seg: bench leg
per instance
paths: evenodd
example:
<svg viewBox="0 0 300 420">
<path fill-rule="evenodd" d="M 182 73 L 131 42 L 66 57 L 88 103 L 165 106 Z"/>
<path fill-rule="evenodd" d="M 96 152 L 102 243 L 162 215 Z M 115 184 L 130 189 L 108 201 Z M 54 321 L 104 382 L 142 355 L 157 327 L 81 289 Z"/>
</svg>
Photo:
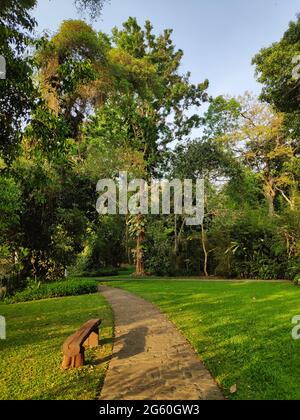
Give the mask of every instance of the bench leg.
<svg viewBox="0 0 300 420">
<path fill-rule="evenodd" d="M 64 356 L 62 365 L 62 369 L 66 370 L 70 368 L 72 364 L 72 358 L 68 356 Z"/>
<path fill-rule="evenodd" d="M 92 332 L 89 338 L 89 342 L 88 343 L 90 348 L 94 348 L 99 346 L 99 331 L 97 328 L 97 331 Z"/>
<path fill-rule="evenodd" d="M 62 365 L 62 369 L 67 370 L 70 368 L 80 368 L 84 366 L 85 358 L 84 354 L 84 350 L 82 350 L 81 353 L 74 357 L 64 356 Z"/>
<path fill-rule="evenodd" d="M 89 337 L 83 345 L 86 348 L 95 348 L 99 346 L 99 328 L 91 333 Z"/>
<path fill-rule="evenodd" d="M 72 367 L 76 368 L 80 368 L 84 366 L 85 357 L 84 356 L 84 350 L 82 350 L 81 353 L 74 357 L 73 361 L 73 365 Z"/>
</svg>

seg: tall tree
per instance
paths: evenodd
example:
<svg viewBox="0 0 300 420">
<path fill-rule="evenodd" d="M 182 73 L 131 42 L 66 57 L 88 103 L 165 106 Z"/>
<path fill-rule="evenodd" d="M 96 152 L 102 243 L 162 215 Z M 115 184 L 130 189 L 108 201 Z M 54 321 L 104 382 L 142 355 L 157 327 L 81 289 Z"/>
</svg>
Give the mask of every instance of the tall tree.
<svg viewBox="0 0 300 420">
<path fill-rule="evenodd" d="M 254 57 L 253 62 L 255 66 L 259 82 L 263 84 L 262 95 L 262 99 L 273 105 L 281 112 L 286 112 L 299 111 L 300 103 L 300 75 L 298 70 L 300 61 L 300 14 L 296 22 L 291 22 L 288 29 L 285 33 L 280 41 L 273 44 L 269 48 L 264 48 Z"/>
<path fill-rule="evenodd" d="M 299 144 L 300 128 L 300 54 L 300 16 L 299 14 L 297 20 L 289 24 L 289 27 L 279 42 L 273 43 L 270 47 L 262 49 L 253 59 L 253 63 L 256 67 L 256 71 L 259 82 L 263 84 L 261 99 L 268 102 L 278 111 L 284 113 L 284 126 L 286 131 L 296 144 Z"/>
<path fill-rule="evenodd" d="M 292 209 L 294 205 L 296 184 L 289 170 L 291 162 L 297 160 L 298 146 L 284 129 L 284 114 L 275 112 L 269 105 L 262 103 L 250 94 L 246 94 L 235 101 L 237 105 L 232 107 L 233 99 L 216 98 L 217 104 L 223 103 L 221 107 L 212 104 L 206 116 L 207 121 L 218 121 L 216 135 L 216 139 L 228 149 L 233 151 L 236 157 L 240 158 L 245 165 L 258 175 L 268 206 L 269 215 L 274 217 L 276 197 L 280 194 Z"/>
<path fill-rule="evenodd" d="M 112 137 L 111 130 L 106 131 L 105 127 L 111 124 L 104 113 L 115 113 L 119 126 L 119 130 L 112 130 L 116 135 L 119 131 L 125 134 L 122 139 L 117 135 L 117 139 L 121 140 L 120 148 L 134 150 L 142 156 L 142 163 L 140 169 L 145 172 L 144 176 L 148 181 L 153 176 L 157 176 L 164 159 L 168 144 L 174 141 L 179 141 L 186 137 L 194 127 L 199 126 L 201 121 L 199 114 L 190 112 L 193 107 L 199 108 L 208 97 L 206 90 L 208 86 L 208 81 L 197 85 L 190 83 L 190 74 L 180 74 L 180 67 L 183 55 L 182 51 L 175 48 L 171 36 L 173 31 L 165 30 L 160 36 L 155 36 L 150 22 L 146 22 L 144 29 L 138 24 L 136 19 L 130 17 L 121 30 L 114 28 L 112 38 L 113 44 L 108 56 L 116 73 L 115 93 L 110 94 L 106 107 L 100 110 L 98 121 L 101 125 L 97 128 L 102 131 L 102 138 Z M 137 275 L 143 275 L 143 245 L 145 238 L 145 220 L 140 214 L 130 219 L 132 226 L 130 230 L 134 233 L 136 239 Z"/>
<path fill-rule="evenodd" d="M 21 141 L 23 129 L 30 117 L 30 112 L 35 105 L 36 95 L 32 79 L 33 71 L 32 61 L 28 55 L 28 49 L 33 46 L 33 33 L 36 23 L 31 13 L 33 9 L 37 4 L 37 0 L 1 0 L 0 19 L 0 56 L 3 56 L 6 61 L 6 72 L 7 76 L 5 80 L 0 80 L 0 153 L 6 160 L 10 160 L 16 155 L 17 147 Z M 73 0 L 80 10 L 87 10 L 93 18 L 99 15 L 106 0 Z"/>
<path fill-rule="evenodd" d="M 209 259 L 212 249 L 209 249 L 207 238 L 207 232 L 211 226 L 211 222 L 217 211 L 216 201 L 217 193 L 215 186 L 233 178 L 238 178 L 242 175 L 242 170 L 233 153 L 227 150 L 222 144 L 217 142 L 216 139 L 207 139 L 204 135 L 204 138 L 189 142 L 185 148 L 180 147 L 175 151 L 173 161 L 174 175 L 182 179 L 186 178 L 196 180 L 200 178 L 205 179 L 205 195 L 204 199 L 205 205 L 205 217 L 201 226 L 200 232 L 194 230 L 190 237 L 200 239 L 201 246 L 204 256 L 203 266 L 201 268 L 207 278 L 209 274 L 208 271 Z M 207 121 L 220 135 L 220 126 L 211 125 L 210 115 L 215 121 L 218 116 L 209 109 L 207 116 Z"/>
<path fill-rule="evenodd" d="M 7 160 L 11 160 L 15 154 L 17 145 L 19 144 L 21 137 L 22 127 L 29 117 L 29 113 L 34 101 L 34 89 L 32 81 L 32 68 L 29 59 L 24 57 L 25 52 L 32 42 L 32 33 L 35 26 L 35 20 L 31 17 L 30 12 L 33 8 L 36 2 L 35 0 L 4 0 L 1 2 L 0 17 L 0 55 L 3 56 L 6 62 L 6 80 L 0 80 L 0 154 Z"/>
<path fill-rule="evenodd" d="M 83 121 L 94 108 L 104 103 L 111 84 L 111 77 L 107 66 L 105 54 L 109 46 L 108 38 L 97 34 L 90 25 L 82 21 L 70 20 L 63 23 L 54 37 L 50 40 L 45 42 L 37 55 L 37 62 L 40 70 L 39 75 L 40 87 L 42 96 L 48 105 L 49 110 L 57 116 L 63 117 L 70 127 L 71 137 L 78 140 L 80 136 L 80 128 Z"/>
</svg>

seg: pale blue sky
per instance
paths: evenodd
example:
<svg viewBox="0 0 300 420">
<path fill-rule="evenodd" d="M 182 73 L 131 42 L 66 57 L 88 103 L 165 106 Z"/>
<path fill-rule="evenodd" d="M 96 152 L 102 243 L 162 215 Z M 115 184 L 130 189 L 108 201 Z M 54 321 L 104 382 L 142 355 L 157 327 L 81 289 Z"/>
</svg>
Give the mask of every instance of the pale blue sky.
<svg viewBox="0 0 300 420">
<path fill-rule="evenodd" d="M 261 48 L 279 40 L 283 33 L 287 28 L 289 21 L 295 19 L 296 14 L 300 12 L 299 0 L 113 0 L 105 6 L 101 19 L 94 23 L 94 27 L 98 30 L 109 32 L 113 26 L 119 26 L 130 16 L 136 16 L 140 24 L 149 19 L 153 24 L 156 32 L 160 32 L 165 28 L 174 28 L 173 38 L 177 47 L 184 50 L 183 71 L 191 71 L 193 81 L 200 82 L 206 78 L 210 79 L 210 93 L 214 95 L 225 94 L 238 95 L 247 90 L 259 93 L 260 87 L 256 82 L 254 76 L 254 69 L 251 65 L 251 59 Z M 72 0 L 38 0 L 38 6 L 34 13 L 39 25 L 39 31 L 46 29 L 55 32 L 62 20 L 78 17 Z"/>
</svg>

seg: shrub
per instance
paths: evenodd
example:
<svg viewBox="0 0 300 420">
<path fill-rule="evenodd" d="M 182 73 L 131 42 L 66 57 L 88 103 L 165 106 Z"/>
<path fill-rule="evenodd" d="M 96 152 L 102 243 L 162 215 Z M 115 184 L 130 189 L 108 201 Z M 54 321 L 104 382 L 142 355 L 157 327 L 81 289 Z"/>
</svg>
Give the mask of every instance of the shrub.
<svg viewBox="0 0 300 420">
<path fill-rule="evenodd" d="M 178 249 L 175 253 L 174 234 L 174 223 L 173 218 L 164 219 L 160 218 L 148 225 L 147 234 L 144 251 L 145 263 L 146 272 L 150 275 L 169 277 L 178 276 L 184 276 L 199 275 L 201 263 L 200 232 L 195 237 L 191 237 L 190 233 L 187 229 L 187 233 L 181 235 L 181 239 L 178 243 Z"/>
<path fill-rule="evenodd" d="M 105 269 L 101 269 L 94 271 L 84 271 L 74 277 L 85 277 L 89 278 L 102 277 L 111 277 L 118 276 L 119 273 L 117 269 L 112 268 L 109 268 Z"/>
<path fill-rule="evenodd" d="M 210 238 L 211 246 L 214 250 L 213 255 L 216 267 L 215 271 L 217 275 L 221 275 L 229 277 L 261 279 L 268 280 L 275 279 L 294 278 L 290 276 L 290 264 L 295 265 L 289 256 L 286 247 L 286 239 L 282 236 L 281 221 L 279 218 L 271 218 L 262 211 L 249 209 L 240 212 L 240 214 L 225 218 L 221 216 L 220 220 L 216 220 L 210 232 Z"/>
<path fill-rule="evenodd" d="M 98 289 L 98 282 L 94 280 L 68 280 L 60 282 L 45 284 L 36 283 L 35 288 L 32 284 L 24 290 L 15 294 L 15 295 L 11 297 L 6 299 L 6 303 L 17 303 L 37 300 L 60 297 L 82 295 L 87 294 L 96 293 Z"/>
<path fill-rule="evenodd" d="M 298 274 L 294 279 L 294 283 L 296 286 L 300 286 L 300 274 Z"/>
</svg>

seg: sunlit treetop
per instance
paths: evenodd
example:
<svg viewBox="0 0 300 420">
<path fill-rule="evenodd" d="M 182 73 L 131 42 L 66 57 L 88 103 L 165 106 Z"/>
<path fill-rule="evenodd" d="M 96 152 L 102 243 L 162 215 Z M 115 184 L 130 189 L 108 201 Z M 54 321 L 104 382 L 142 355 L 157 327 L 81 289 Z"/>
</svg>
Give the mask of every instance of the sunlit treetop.
<svg viewBox="0 0 300 420">
<path fill-rule="evenodd" d="M 300 63 L 300 15 L 296 22 L 291 22 L 288 29 L 279 42 L 273 43 L 270 47 L 262 49 L 253 59 L 253 63 L 256 67 L 256 71 L 259 82 L 263 84 L 263 88 L 261 98 L 273 105 L 281 112 L 290 112 L 299 110 L 300 100 L 300 77 L 296 77 L 298 73 L 297 68 Z"/>
</svg>

